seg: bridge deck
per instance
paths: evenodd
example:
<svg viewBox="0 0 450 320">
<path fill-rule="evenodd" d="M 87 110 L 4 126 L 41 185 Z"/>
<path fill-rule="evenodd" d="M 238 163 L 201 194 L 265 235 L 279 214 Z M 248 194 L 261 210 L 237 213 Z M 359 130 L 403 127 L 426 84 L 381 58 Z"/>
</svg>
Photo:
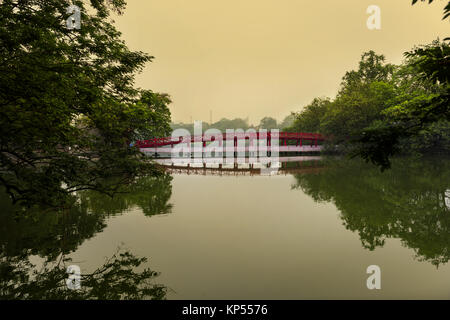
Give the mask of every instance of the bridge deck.
<svg viewBox="0 0 450 320">
<path fill-rule="evenodd" d="M 239 147 L 222 147 L 218 153 L 227 154 L 225 153 L 229 152 L 247 153 L 252 152 L 252 153 L 276 151 L 281 152 L 318 152 L 322 150 L 322 146 L 318 145 L 309 146 L 311 145 L 301 146 L 290 145 L 286 146 L 266 146 L 257 148 L 253 146 Z M 148 154 L 154 153 L 163 154 L 172 154 L 173 150 L 181 153 L 181 150 L 175 150 L 171 147 L 162 147 L 158 148 L 141 148 L 141 152 Z M 215 149 L 206 147 L 207 148 L 199 147 L 191 147 L 189 153 L 211 153 Z"/>
<path fill-rule="evenodd" d="M 139 140 L 134 143 L 140 148 L 157 148 L 167 146 L 173 146 L 182 143 L 203 143 L 204 148 L 208 142 L 218 141 L 221 146 L 224 141 L 234 140 L 234 145 L 237 146 L 239 140 L 248 140 L 250 145 L 255 144 L 255 140 L 267 140 L 267 145 L 270 146 L 273 139 L 277 139 L 281 142 L 280 145 L 288 146 L 288 141 L 295 141 L 297 146 L 302 146 L 304 140 L 309 141 L 313 145 L 317 146 L 318 141 L 324 141 L 325 137 L 320 134 L 314 133 L 306 133 L 300 132 L 296 133 L 286 132 L 253 132 L 239 132 L 220 134 L 215 135 L 211 134 L 187 136 L 171 137 L 157 138 L 146 140 Z"/>
</svg>

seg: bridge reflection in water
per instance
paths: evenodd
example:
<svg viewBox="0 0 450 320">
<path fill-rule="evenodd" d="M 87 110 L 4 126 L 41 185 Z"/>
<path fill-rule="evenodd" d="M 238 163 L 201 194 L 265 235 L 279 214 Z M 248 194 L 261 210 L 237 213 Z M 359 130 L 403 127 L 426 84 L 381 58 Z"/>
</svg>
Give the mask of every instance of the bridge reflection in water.
<svg viewBox="0 0 450 320">
<path fill-rule="evenodd" d="M 222 157 L 226 154 L 229 155 L 234 153 L 235 157 L 254 156 L 258 154 L 285 153 L 313 153 L 320 152 L 322 148 L 321 144 L 325 141 L 325 137 L 320 134 L 314 133 L 292 132 L 257 132 L 253 130 L 248 132 L 236 132 L 221 134 L 208 134 L 188 136 L 176 136 L 160 138 L 155 138 L 148 140 L 138 140 L 133 144 L 137 147 L 146 155 L 157 158 L 180 157 L 180 153 L 185 157 L 191 157 L 195 155 L 200 158 L 204 153 L 207 157 L 214 153 L 214 157 Z"/>
<path fill-rule="evenodd" d="M 179 159 L 155 159 L 156 163 L 160 164 L 167 172 L 172 173 L 207 175 L 229 175 L 233 176 L 244 175 L 282 175 L 302 173 L 318 173 L 324 169 L 321 156 L 295 156 L 293 157 L 282 157 L 276 158 L 276 161 L 268 162 L 250 161 L 253 159 L 245 158 L 224 159 L 220 158 L 184 159 L 182 163 Z"/>
</svg>

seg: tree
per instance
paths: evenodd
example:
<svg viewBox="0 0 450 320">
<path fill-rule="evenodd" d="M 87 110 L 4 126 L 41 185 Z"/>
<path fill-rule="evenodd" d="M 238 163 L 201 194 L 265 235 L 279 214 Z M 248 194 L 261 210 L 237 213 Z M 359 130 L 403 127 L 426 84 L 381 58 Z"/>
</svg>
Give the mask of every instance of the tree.
<svg viewBox="0 0 450 320">
<path fill-rule="evenodd" d="M 286 116 L 283 120 L 279 125 L 279 129 L 282 131 L 284 131 L 290 128 L 293 124 L 295 120 L 296 116 L 296 114 L 292 112 L 290 115 Z"/>
<path fill-rule="evenodd" d="M 395 69 L 393 65 L 385 63 L 385 59 L 383 55 L 377 55 L 373 50 L 362 54 L 359 64 L 359 68 L 348 72 L 344 75 L 338 95 L 333 101 L 328 98 L 316 98 L 299 113 L 298 113 L 292 129 L 296 131 L 311 132 L 319 132 L 327 136 L 329 141 L 335 143 L 345 143 L 359 136 L 362 130 L 368 126 L 374 121 L 382 118 L 380 113 L 386 106 L 389 101 L 395 94 L 392 80 Z"/>
<path fill-rule="evenodd" d="M 414 97 L 392 108 L 389 112 L 391 116 L 389 121 L 378 123 L 364 131 L 363 135 L 359 141 L 360 147 L 354 154 L 381 167 L 383 170 L 390 167 L 390 158 L 401 151 L 401 141 L 417 137 L 434 126 L 435 122 L 450 121 L 450 87 L 448 78 L 450 73 L 450 49 L 447 42 L 450 38 L 445 38 L 444 43 L 434 42 L 430 45 L 419 47 L 404 54 L 409 59 L 414 61 L 410 64 L 420 76 L 420 82 L 427 84 L 431 84 L 439 89 L 433 92 Z M 444 20 L 450 17 L 450 1 L 444 9 Z M 412 5 L 416 4 L 419 0 L 413 0 Z M 428 0 L 429 4 L 434 0 Z"/>
<path fill-rule="evenodd" d="M 171 102 L 170 97 L 166 94 L 155 93 L 150 90 L 142 91 L 141 97 L 138 103 L 143 111 L 143 113 L 134 119 L 137 123 L 132 126 L 137 129 L 135 130 L 133 138 L 140 140 L 144 140 L 153 137 L 165 137 L 170 136 L 172 130 L 170 126 L 170 118 L 171 114 L 168 106 Z"/>
<path fill-rule="evenodd" d="M 371 50 L 362 54 L 358 70 L 353 70 L 346 73 L 343 78 L 339 95 L 344 95 L 349 92 L 359 90 L 368 85 L 374 82 L 386 82 L 391 79 L 394 70 L 394 66 L 390 64 L 385 64 L 385 55 L 378 55 L 372 50 Z"/>
<path fill-rule="evenodd" d="M 429 45 L 416 48 L 406 54 L 406 60 L 400 65 L 393 65 L 385 62 L 384 56 L 371 51 L 362 54 L 358 69 L 347 72 L 343 77 L 340 90 L 334 100 L 317 98 L 299 113 L 289 131 L 320 132 L 327 137 L 326 147 L 331 147 L 331 150 L 344 152 L 354 156 L 359 156 L 378 165 L 383 170 L 390 166 L 390 157 L 399 153 L 430 152 L 448 152 L 450 148 L 450 109 L 448 77 L 450 73 L 449 66 L 450 49 L 447 43 L 436 40 Z"/>
<path fill-rule="evenodd" d="M 360 137 L 362 130 L 371 125 L 374 121 L 383 119 L 382 111 L 389 105 L 389 101 L 395 96 L 395 89 L 392 83 L 382 82 L 373 82 L 357 89 L 347 91 L 337 97 L 326 111 L 322 119 L 320 126 L 320 131 L 331 138 L 336 142 L 347 142 L 351 143 L 356 139 Z"/>
<path fill-rule="evenodd" d="M 224 133 L 225 133 L 227 129 L 241 129 L 246 130 L 249 128 L 248 121 L 245 119 L 240 118 L 230 119 L 223 118 L 217 122 L 212 124 L 211 127 L 219 130 Z"/>
<path fill-rule="evenodd" d="M 120 38 L 121 34 L 109 20 L 110 12 L 122 13 L 125 7 L 125 0 L 102 0 L 80 1 L 58 0 L 5 0 L 0 7 L 0 155 L 0 182 L 14 201 L 30 205 L 34 204 L 55 205 L 67 200 L 69 194 L 77 190 L 94 189 L 112 194 L 120 184 L 131 182 L 137 175 L 155 172 L 154 168 L 136 148 L 129 148 L 129 142 L 146 134 L 157 136 L 168 132 L 170 114 L 166 105 L 171 101 L 167 96 L 134 88 L 134 77 L 152 57 L 142 52 L 131 52 Z M 81 9 L 81 28 L 71 30 L 65 25 L 69 15 L 66 10 L 73 3 Z"/>
<path fill-rule="evenodd" d="M 309 105 L 305 106 L 301 112 L 295 114 L 295 119 L 292 124 L 288 131 L 299 132 L 307 132 L 316 133 L 320 132 L 321 128 L 321 122 L 324 116 L 331 104 L 330 98 L 315 98 Z"/>
<path fill-rule="evenodd" d="M 384 121 L 375 123 L 363 131 L 359 141 L 360 145 L 355 154 L 385 169 L 390 167 L 390 158 L 401 151 L 402 140 L 415 139 L 435 127 L 436 123 L 450 122 L 450 86 L 449 82 L 450 66 L 450 45 L 444 42 L 434 41 L 432 44 L 416 48 L 409 52 L 405 53 L 407 66 L 414 75 L 406 78 L 406 83 L 413 82 L 416 89 L 412 91 L 402 83 L 400 87 L 404 92 L 383 112 L 385 116 Z"/>
<path fill-rule="evenodd" d="M 260 129 L 264 129 L 268 130 L 277 129 L 278 127 L 276 119 L 269 117 L 263 117 L 265 118 L 261 119 L 259 126 Z"/>
<path fill-rule="evenodd" d="M 241 129 L 246 130 L 250 128 L 248 123 L 248 119 L 237 118 L 233 119 L 222 118 L 218 121 L 214 123 L 210 124 L 206 123 L 202 123 L 202 128 L 203 132 L 211 128 L 217 129 L 221 131 L 222 133 L 226 133 L 226 130 L 231 129 Z M 184 129 L 188 130 L 192 134 L 194 134 L 194 123 L 185 124 L 187 123 L 172 123 L 171 126 L 172 130 L 179 129 Z"/>
</svg>

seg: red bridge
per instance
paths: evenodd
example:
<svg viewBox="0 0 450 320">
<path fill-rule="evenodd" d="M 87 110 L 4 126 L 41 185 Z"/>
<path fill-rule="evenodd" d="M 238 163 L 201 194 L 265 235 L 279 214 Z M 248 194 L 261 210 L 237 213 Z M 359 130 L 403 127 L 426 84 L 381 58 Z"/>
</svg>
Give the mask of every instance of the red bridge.
<svg viewBox="0 0 450 320">
<path fill-rule="evenodd" d="M 174 137 L 156 138 L 142 141 L 140 140 L 136 141 L 135 145 L 140 148 L 155 148 L 167 146 L 172 146 L 181 143 L 189 143 L 202 142 L 204 148 L 207 142 L 212 142 L 217 139 L 221 145 L 223 141 L 230 140 L 234 140 L 234 146 L 238 145 L 237 140 L 249 140 L 251 145 L 252 140 L 258 140 L 267 139 L 267 146 L 271 146 L 272 139 L 279 139 L 279 146 L 287 146 L 289 141 L 295 141 L 297 146 L 302 146 L 304 141 L 309 141 L 311 146 L 317 146 L 319 141 L 324 141 L 325 137 L 320 134 L 314 133 L 299 133 L 283 132 L 273 133 L 269 131 L 265 133 L 257 132 L 239 132 L 219 134 L 206 135 L 180 136 L 178 139 Z"/>
</svg>

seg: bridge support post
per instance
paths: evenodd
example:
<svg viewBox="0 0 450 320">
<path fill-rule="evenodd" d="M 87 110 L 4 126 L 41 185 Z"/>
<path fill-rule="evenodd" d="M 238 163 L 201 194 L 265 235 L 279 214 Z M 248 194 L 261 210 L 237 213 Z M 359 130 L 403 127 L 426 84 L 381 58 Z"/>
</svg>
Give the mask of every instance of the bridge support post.
<svg viewBox="0 0 450 320">
<path fill-rule="evenodd" d="M 269 156 L 270 158 L 271 154 L 271 135 L 269 131 L 267 134 L 267 144 L 266 142 L 267 148 L 267 153 L 266 151 L 267 156 Z"/>
</svg>

